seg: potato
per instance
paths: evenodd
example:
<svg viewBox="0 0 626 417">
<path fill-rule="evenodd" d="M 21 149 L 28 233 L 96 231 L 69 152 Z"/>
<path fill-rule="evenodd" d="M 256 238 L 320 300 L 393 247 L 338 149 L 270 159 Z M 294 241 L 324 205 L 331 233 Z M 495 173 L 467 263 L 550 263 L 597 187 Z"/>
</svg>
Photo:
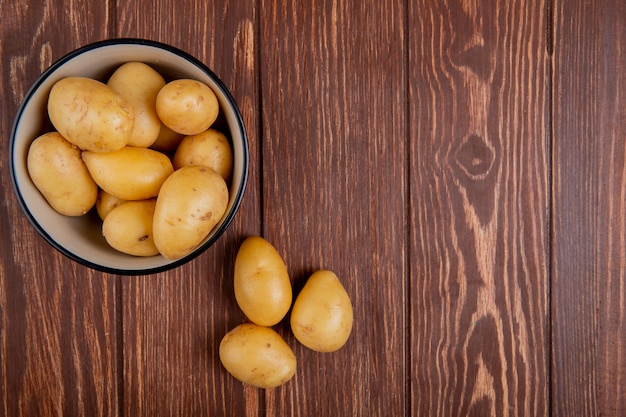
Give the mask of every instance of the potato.
<svg viewBox="0 0 626 417">
<path fill-rule="evenodd" d="M 81 77 L 67 77 L 56 82 L 50 91 L 47 108 L 50 119 L 57 131 L 67 140 L 82 149 L 97 152 L 109 152 L 121 149 L 127 144 L 133 129 L 135 117 L 133 107 L 117 93 L 105 84 L 97 80 Z"/>
<path fill-rule="evenodd" d="M 231 146 L 228 140 L 224 134 L 214 129 L 209 129 L 196 135 L 186 136 L 179 145 L 173 158 L 173 164 L 175 169 L 189 165 L 202 165 L 207 166 L 213 169 L 221 175 L 227 183 L 231 178 L 233 166 L 233 156 Z"/>
<path fill-rule="evenodd" d="M 165 124 L 161 123 L 161 128 L 158 136 L 154 143 L 150 147 L 153 149 L 166 153 L 171 153 L 175 152 L 180 143 L 185 136 L 179 133 L 175 132 L 168 128 Z"/>
<path fill-rule="evenodd" d="M 156 111 L 156 98 L 159 91 L 166 83 L 162 76 L 150 66 L 141 62 L 128 62 L 119 67 L 108 80 L 107 85 L 115 91 L 133 107 L 135 117 L 134 124 L 128 143 L 129 146 L 148 147 L 154 143 L 160 133 L 161 123 Z"/>
<path fill-rule="evenodd" d="M 275 248 L 264 238 L 257 236 L 249 236 L 242 243 L 236 256 L 234 268 L 234 292 L 237 303 L 249 320 L 261 326 L 272 326 L 281 321 L 291 307 L 292 297 L 292 288 L 290 278 L 284 261 Z"/>
<path fill-rule="evenodd" d="M 97 212 L 102 221 L 103 221 L 111 210 L 128 201 L 116 197 L 110 194 L 105 191 L 100 189 L 98 195 L 97 199 L 95 204 Z"/>
<path fill-rule="evenodd" d="M 231 375 L 240 381 L 259 388 L 272 388 L 277 387 L 287 382 L 294 376 L 297 366 L 296 358 L 291 348 L 277 332 L 270 328 L 256 325 L 252 323 L 244 323 L 236 327 L 224 336 L 219 347 L 219 355 L 223 366 Z"/>
<path fill-rule="evenodd" d="M 84 151 L 81 156 L 91 175 L 99 187 L 115 197 L 126 200 L 142 200 L 156 197 L 165 179 L 174 171 L 170 159 L 165 155 L 152 149 L 128 146 L 114 152 L 102 153 Z"/>
<path fill-rule="evenodd" d="M 350 298 L 338 278 L 333 272 L 326 270 L 320 270 L 311 275 L 297 297 L 292 310 L 290 319 L 292 331 L 297 340 L 305 346 L 313 350 L 321 352 L 333 352 L 342 347 L 347 341 L 351 333 L 353 322 L 353 310 Z"/>
<path fill-rule="evenodd" d="M 157 113 L 162 122 L 172 130 L 185 135 L 195 135 L 208 129 L 217 118 L 219 111 L 219 104 L 216 96 L 210 87 L 200 81 L 189 79 L 179 79 L 167 83 L 158 94 L 156 104 Z"/>
<path fill-rule="evenodd" d="M 88 212 L 95 204 L 98 192 L 97 185 L 91 177 L 81 158 L 81 152 L 78 148 L 67 141 L 58 132 L 49 132 L 35 139 L 30 146 L 27 158 L 27 168 L 32 181 L 53 209 L 64 215 L 71 216 L 79 216 Z"/>
<path fill-rule="evenodd" d="M 155 211 L 153 228 L 155 244 L 159 251 L 165 258 L 172 259 L 182 258 L 193 251 L 207 236 L 224 215 L 228 204 L 229 196 L 226 184 L 222 177 L 210 168 L 202 166 L 188 166 L 179 169 L 169 176 L 162 186 L 158 196 Z"/>
<path fill-rule="evenodd" d="M 159 253 L 154 243 L 152 230 L 153 218 L 156 201 L 156 199 L 149 199 L 141 201 L 130 201 L 122 204 L 114 208 L 105 218 L 102 225 L 102 233 L 109 245 L 120 252 L 136 256 L 153 256 Z"/>
</svg>

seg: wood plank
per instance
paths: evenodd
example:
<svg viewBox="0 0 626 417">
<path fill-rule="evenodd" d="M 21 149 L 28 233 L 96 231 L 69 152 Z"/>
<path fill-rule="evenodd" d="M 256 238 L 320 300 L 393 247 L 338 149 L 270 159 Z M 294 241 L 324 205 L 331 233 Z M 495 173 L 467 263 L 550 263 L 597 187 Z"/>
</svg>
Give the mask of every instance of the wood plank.
<svg viewBox="0 0 626 417">
<path fill-rule="evenodd" d="M 1 183 L 0 226 L 4 236 L 0 241 L 0 415 L 114 415 L 118 412 L 117 393 L 116 278 L 87 270 L 59 254 L 39 237 L 21 213 L 9 179 L 8 152 L 0 152 Z M 69 9 L 63 1 L 30 1 L 26 2 L 1 2 L 0 52 L 3 76 L 0 85 L 0 132 L 6 143 L 10 135 L 12 121 L 23 97 L 38 75 L 55 60 L 75 48 L 108 35 L 108 12 L 107 2 L 76 2 Z M 64 28 L 62 36 L 59 27 Z"/>
<path fill-rule="evenodd" d="M 410 133 L 411 142 L 410 225 L 412 231 L 410 244 L 411 358 L 411 416 L 524 416 L 547 415 L 549 407 L 548 259 L 548 206 L 549 130 L 548 57 L 546 51 L 546 3 L 542 0 L 500 2 L 493 0 L 461 2 L 423 1 L 409 2 L 409 27 L 418 29 L 409 37 Z"/>
<path fill-rule="evenodd" d="M 626 20 L 626 5 L 622 0 L 600 2 L 570 1 L 556 1 L 554 15 L 554 52 L 553 219 L 552 330 L 553 392 L 552 411 L 554 416 L 619 416 L 626 414 L 626 304 L 624 300 L 626 280 L 626 146 L 624 142 L 626 131 L 626 70 L 626 32 L 623 25 Z"/>
<path fill-rule="evenodd" d="M 0 134 L 8 138 L 19 102 L 34 79 L 55 59 L 79 45 L 111 36 L 136 36 L 160 40 L 189 51 L 213 68 L 232 90 L 242 110 L 251 142 L 251 176 L 241 211 L 224 239 L 191 264 L 171 272 L 145 277 L 116 277 L 88 270 L 59 255 L 37 235 L 20 211 L 8 177 L 8 154 L 0 153 L 0 229 L 5 233 L 0 242 L 0 415 L 308 415 L 491 415 L 618 416 L 626 413 L 624 276 L 626 272 L 626 164 L 624 82 L 626 5 L 620 1 L 498 0 L 341 3 L 328 0 L 305 5 L 273 2 L 79 2 L 29 2 L 0 2 L 0 54 L 2 61 Z M 300 346 L 290 333 L 287 319 L 276 327 L 299 356 L 297 377 L 280 389 L 264 391 L 245 386 L 228 375 L 218 362 L 217 347 L 224 332 L 245 320 L 234 301 L 231 278 L 235 253 L 244 236 L 262 233 L 284 254 L 297 292 L 316 268 L 330 268 L 339 274 L 355 304 L 355 331 L 345 348 L 333 354 L 318 354 Z"/>
<path fill-rule="evenodd" d="M 355 317 L 353 332 L 347 344 L 339 351 L 327 354 L 314 352 L 300 345 L 290 333 L 288 321 L 277 327 L 297 354 L 298 368 L 295 378 L 287 385 L 266 395 L 266 415 L 308 415 L 393 416 L 406 415 L 406 297 L 406 227 L 407 182 L 405 35 L 406 28 L 403 1 L 387 0 L 358 2 L 321 1 L 308 3 L 261 1 L 260 11 L 263 142 L 263 232 L 285 258 L 297 293 L 312 272 L 321 268 L 333 270 L 342 281 L 353 301 Z"/>
<path fill-rule="evenodd" d="M 222 367 L 218 355 L 219 342 L 225 333 L 245 319 L 235 303 L 232 285 L 233 262 L 239 245 L 245 236 L 260 233 L 261 228 L 259 172 L 258 115 L 258 66 L 256 60 L 256 7 L 248 2 L 155 2 L 147 1 L 117 2 L 118 36 L 139 37 L 161 41 L 185 50 L 209 66 L 228 86 L 239 105 L 249 137 L 251 158 L 250 176 L 242 206 L 230 229 L 212 248 L 189 264 L 172 271 L 153 276 L 124 278 L 122 282 L 124 341 L 122 352 L 124 375 L 123 403 L 125 415 L 155 415 L 162 412 L 171 415 L 190 415 L 251 416 L 258 415 L 261 398 L 258 390 L 247 387 L 231 378 Z"/>
</svg>

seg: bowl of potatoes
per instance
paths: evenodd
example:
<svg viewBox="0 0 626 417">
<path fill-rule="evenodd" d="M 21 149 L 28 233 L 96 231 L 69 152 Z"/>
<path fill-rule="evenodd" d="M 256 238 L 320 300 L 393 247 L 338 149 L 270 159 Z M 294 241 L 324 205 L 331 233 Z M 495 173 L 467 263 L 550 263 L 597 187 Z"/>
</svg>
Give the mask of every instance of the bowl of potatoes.
<svg viewBox="0 0 626 417">
<path fill-rule="evenodd" d="M 26 94 L 14 120 L 9 148 L 10 173 L 15 193 L 22 210 L 35 229 L 50 245 L 69 258 L 87 267 L 114 274 L 141 275 L 166 271 L 194 259 L 209 248 L 228 228 L 240 207 L 247 181 L 249 160 L 247 136 L 241 114 L 233 97 L 223 82 L 203 63 L 182 50 L 159 42 L 141 39 L 112 39 L 89 44 L 66 55 L 46 69 Z"/>
</svg>

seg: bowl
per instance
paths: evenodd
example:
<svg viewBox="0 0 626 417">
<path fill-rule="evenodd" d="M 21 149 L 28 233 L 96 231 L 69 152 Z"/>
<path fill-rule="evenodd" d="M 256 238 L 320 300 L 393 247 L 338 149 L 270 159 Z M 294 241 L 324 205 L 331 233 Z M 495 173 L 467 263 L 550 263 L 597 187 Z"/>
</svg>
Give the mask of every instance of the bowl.
<svg viewBox="0 0 626 417">
<path fill-rule="evenodd" d="M 150 40 L 125 38 L 101 41 L 87 45 L 65 55 L 43 72 L 28 91 L 19 108 L 12 127 L 9 149 L 9 161 L 12 184 L 21 209 L 37 232 L 54 248 L 69 258 L 87 267 L 104 272 L 125 275 L 142 275 L 166 271 L 184 264 L 197 257 L 215 243 L 230 225 L 238 210 L 243 197 L 247 180 L 249 160 L 247 136 L 240 112 L 235 101 L 225 85 L 206 65 L 187 53 L 174 47 Z M 30 144 L 36 137 L 53 129 L 47 114 L 47 99 L 52 86 L 60 79 L 70 76 L 82 76 L 98 79 L 105 82 L 116 68 L 129 61 L 141 61 L 153 67 L 168 81 L 179 78 L 192 78 L 205 83 L 214 90 L 219 102 L 220 116 L 213 126 L 224 133 L 230 140 L 233 152 L 233 174 L 229 186 L 229 200 L 226 213 L 210 233 L 194 251 L 181 259 L 170 260 L 160 255 L 148 257 L 138 257 L 119 252 L 108 245 L 101 233 L 102 223 L 94 209 L 81 217 L 68 217 L 60 214 L 52 209 L 30 179 L 27 168 L 27 155 Z"/>
</svg>

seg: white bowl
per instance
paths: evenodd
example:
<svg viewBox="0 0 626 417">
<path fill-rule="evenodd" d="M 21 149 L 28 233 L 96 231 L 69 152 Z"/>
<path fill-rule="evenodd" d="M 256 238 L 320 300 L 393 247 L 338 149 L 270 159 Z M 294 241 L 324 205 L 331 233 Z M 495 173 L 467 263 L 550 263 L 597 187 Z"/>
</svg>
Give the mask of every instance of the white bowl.
<svg viewBox="0 0 626 417">
<path fill-rule="evenodd" d="M 36 81 L 26 95 L 17 113 L 12 130 L 10 144 L 10 168 L 13 186 L 21 208 L 39 234 L 56 249 L 71 259 L 91 268 L 106 272 L 129 275 L 137 275 L 161 272 L 184 264 L 202 253 L 222 235 L 233 219 L 241 203 L 247 180 L 249 159 L 247 136 L 241 115 L 233 98 L 223 83 L 210 69 L 197 59 L 174 47 L 157 42 L 139 39 L 114 39 L 94 43 L 71 52 L 50 66 Z M 69 76 L 85 76 L 105 81 L 116 68 L 128 61 L 140 61 L 150 65 L 168 80 L 179 78 L 192 78 L 208 84 L 217 95 L 220 106 L 220 117 L 217 122 L 218 128 L 229 137 L 233 150 L 234 159 L 233 174 L 230 186 L 230 198 L 226 214 L 201 244 L 186 257 L 173 261 L 160 256 L 146 257 L 136 257 L 116 251 L 107 244 L 101 233 L 101 221 L 94 211 L 80 217 L 66 217 L 53 210 L 31 181 L 27 169 L 26 160 L 30 143 L 41 134 L 53 130 L 47 115 L 47 99 L 51 88 L 56 81 Z"/>
</svg>

